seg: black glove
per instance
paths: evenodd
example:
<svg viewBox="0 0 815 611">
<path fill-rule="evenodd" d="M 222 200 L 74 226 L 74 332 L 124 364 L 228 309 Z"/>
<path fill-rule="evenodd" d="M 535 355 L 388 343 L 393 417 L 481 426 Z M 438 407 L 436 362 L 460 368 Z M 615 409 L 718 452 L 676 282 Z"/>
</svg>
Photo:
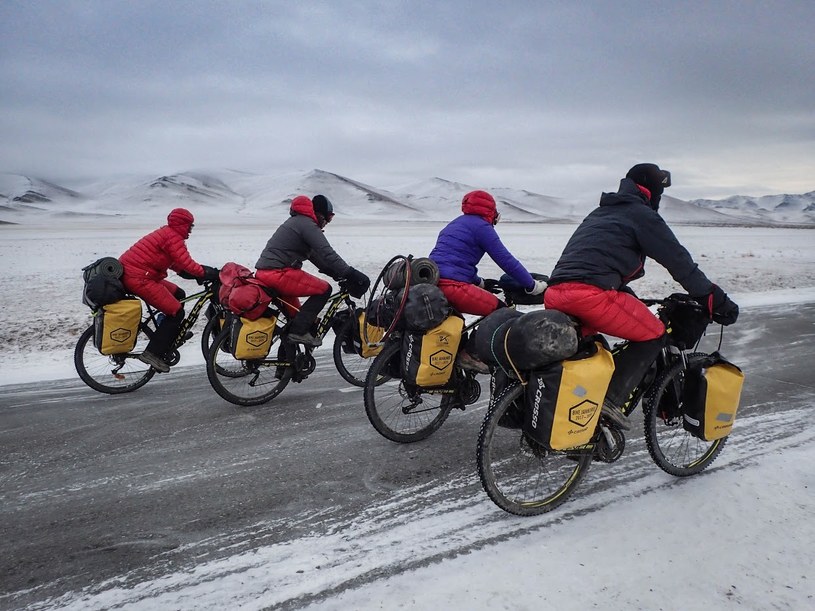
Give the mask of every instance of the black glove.
<svg viewBox="0 0 815 611">
<path fill-rule="evenodd" d="M 198 284 L 201 284 L 205 281 L 218 281 L 219 277 L 220 270 L 216 268 L 210 266 L 202 265 L 204 272 L 203 277 L 198 280 Z"/>
<path fill-rule="evenodd" d="M 723 290 L 719 286 L 714 284 L 712 292 L 707 295 L 693 298 L 708 309 L 709 314 L 713 321 L 726 326 L 736 322 L 739 314 L 739 308 L 737 304 L 731 300 Z"/>
<path fill-rule="evenodd" d="M 496 294 L 501 293 L 502 291 L 499 281 L 495 279 L 483 279 L 480 286 L 491 293 Z"/>
<path fill-rule="evenodd" d="M 197 278 L 196 277 L 188 272 L 182 270 L 177 272 L 178 276 L 185 279 L 190 280 L 194 280 Z"/>
<path fill-rule="evenodd" d="M 350 295 L 356 298 L 362 297 L 366 292 L 370 286 L 370 278 L 365 274 L 354 268 L 350 268 L 345 277 L 346 287 Z"/>
<path fill-rule="evenodd" d="M 739 315 L 739 308 L 737 304 L 731 300 L 723 290 L 714 284 L 713 297 L 713 308 L 712 317 L 715 322 L 726 326 L 736 322 Z"/>
</svg>

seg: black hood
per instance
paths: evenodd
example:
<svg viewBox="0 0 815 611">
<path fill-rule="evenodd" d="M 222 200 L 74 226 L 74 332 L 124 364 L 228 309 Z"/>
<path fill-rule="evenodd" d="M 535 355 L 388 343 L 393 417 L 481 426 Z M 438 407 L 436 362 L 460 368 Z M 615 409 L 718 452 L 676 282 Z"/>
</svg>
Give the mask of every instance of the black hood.
<svg viewBox="0 0 815 611">
<path fill-rule="evenodd" d="M 615 193 L 602 193 L 599 204 L 601 206 L 607 206 L 636 203 L 640 204 L 644 204 L 656 210 L 657 208 L 653 206 L 646 196 L 632 179 L 627 178 L 623 178 L 620 183 L 619 190 Z"/>
</svg>

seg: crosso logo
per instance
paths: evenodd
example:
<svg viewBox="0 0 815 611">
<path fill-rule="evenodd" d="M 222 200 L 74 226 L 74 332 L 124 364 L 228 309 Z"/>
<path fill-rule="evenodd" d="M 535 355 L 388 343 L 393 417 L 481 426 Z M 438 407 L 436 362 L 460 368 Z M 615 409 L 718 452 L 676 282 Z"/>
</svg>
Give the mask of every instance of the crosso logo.
<svg viewBox="0 0 815 611">
<path fill-rule="evenodd" d="M 585 428 L 591 421 L 599 408 L 599 406 L 596 402 L 585 400 L 573 406 L 569 410 L 569 421 L 581 428 Z"/>
<path fill-rule="evenodd" d="M 405 351 L 405 355 L 404 362 L 406 367 L 404 368 L 408 369 L 411 363 L 414 342 L 413 342 L 412 338 L 407 341 L 407 350 Z"/>
<path fill-rule="evenodd" d="M 437 336 L 437 340 L 439 344 L 449 345 L 449 340 L 450 336 L 448 335 L 443 335 L 441 334 Z"/>
<path fill-rule="evenodd" d="M 537 428 L 537 424 L 539 411 L 543 390 L 545 387 L 542 378 L 537 378 L 537 388 L 533 400 L 532 425 L 533 430 Z"/>
<path fill-rule="evenodd" d="M 429 364 L 433 367 L 439 370 L 443 370 L 450 366 L 453 360 L 453 355 L 448 351 L 444 350 L 440 350 L 430 355 L 429 360 Z"/>
<path fill-rule="evenodd" d="M 267 340 L 268 338 L 268 333 L 260 331 L 255 331 L 246 335 L 245 342 L 251 346 L 258 347 L 262 346 Z"/>
<path fill-rule="evenodd" d="M 132 336 L 132 331 L 128 329 L 122 328 L 118 328 L 110 332 L 109 336 L 111 340 L 119 343 L 123 343 L 129 340 Z"/>
</svg>

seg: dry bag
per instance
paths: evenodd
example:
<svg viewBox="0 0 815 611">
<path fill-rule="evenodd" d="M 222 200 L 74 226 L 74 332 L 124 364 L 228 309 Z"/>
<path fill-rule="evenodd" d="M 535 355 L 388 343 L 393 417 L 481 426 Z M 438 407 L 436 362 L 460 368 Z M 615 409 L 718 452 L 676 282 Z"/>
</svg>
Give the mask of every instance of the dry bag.
<svg viewBox="0 0 815 611">
<path fill-rule="evenodd" d="M 98 309 L 94 319 L 94 342 L 97 349 L 103 354 L 108 355 L 126 353 L 132 351 L 136 344 L 142 312 L 140 299 L 124 299 L 113 303 L 105 305 Z"/>
<path fill-rule="evenodd" d="M 453 315 L 444 320 L 441 324 L 423 334 L 407 333 L 403 336 L 401 352 L 403 378 L 410 383 L 423 387 L 434 387 L 446 384 L 450 379 L 461 339 L 464 322 L 463 318 Z"/>
<path fill-rule="evenodd" d="M 685 382 L 683 390 L 683 428 L 704 441 L 712 441 L 729 435 L 732 429 L 739 404 L 744 375 L 740 368 L 727 361 L 717 353 L 712 353 L 709 358 L 689 368 L 685 375 Z"/>
<path fill-rule="evenodd" d="M 545 447 L 554 450 L 560 450 L 577 447 L 589 443 L 595 431 L 607 389 L 614 370 L 614 362 L 611 353 L 599 342 L 595 342 L 588 351 L 583 351 L 571 358 L 552 364 L 541 370 L 531 373 L 526 388 L 526 411 L 524 421 L 524 431 L 536 441 Z"/>
<path fill-rule="evenodd" d="M 230 334 L 230 344 L 233 356 L 239 360 L 247 360 L 262 359 L 266 357 L 270 351 L 276 323 L 276 316 L 257 318 L 253 320 L 243 317 L 234 316 L 231 321 Z"/>
</svg>

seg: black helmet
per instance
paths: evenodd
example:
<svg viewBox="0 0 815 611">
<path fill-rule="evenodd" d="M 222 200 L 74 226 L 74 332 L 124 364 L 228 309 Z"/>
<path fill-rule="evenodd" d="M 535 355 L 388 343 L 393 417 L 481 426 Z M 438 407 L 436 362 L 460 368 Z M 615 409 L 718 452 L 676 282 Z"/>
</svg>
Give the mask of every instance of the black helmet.
<svg viewBox="0 0 815 611">
<path fill-rule="evenodd" d="M 626 177 L 633 180 L 637 184 L 647 188 L 651 194 L 650 204 L 653 209 L 657 211 L 663 190 L 671 185 L 671 172 L 660 169 L 656 164 L 650 163 L 642 163 L 634 166 L 627 172 Z"/>
<path fill-rule="evenodd" d="M 333 205 L 327 197 L 321 194 L 313 196 L 312 201 L 315 214 L 323 219 L 325 223 L 330 222 L 334 216 Z"/>
</svg>

